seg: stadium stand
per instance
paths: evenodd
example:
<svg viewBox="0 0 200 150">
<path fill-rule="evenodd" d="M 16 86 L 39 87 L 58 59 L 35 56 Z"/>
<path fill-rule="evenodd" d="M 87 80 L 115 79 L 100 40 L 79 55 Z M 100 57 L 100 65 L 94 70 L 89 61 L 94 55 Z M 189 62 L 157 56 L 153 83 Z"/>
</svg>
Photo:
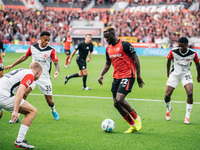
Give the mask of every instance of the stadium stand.
<svg viewBox="0 0 200 150">
<path fill-rule="evenodd" d="M 41 31 L 46 30 L 51 32 L 51 42 L 59 42 L 55 40 L 66 35 L 69 28 L 70 22 L 73 20 L 89 20 L 104 21 L 104 26 L 111 26 L 115 27 L 117 35 L 120 36 L 137 37 L 137 42 L 142 43 L 156 43 L 162 47 L 164 46 L 161 41 L 165 41 L 167 47 L 173 47 L 174 41 L 182 36 L 185 36 L 189 38 L 200 38 L 200 11 L 189 11 L 185 8 L 183 11 L 165 12 L 150 12 L 152 13 L 142 12 L 134 13 L 123 11 L 110 11 L 110 9 L 99 9 L 108 6 L 111 8 L 112 4 L 119 0 L 96 0 L 94 8 L 98 8 L 94 11 L 66 10 L 60 10 L 46 9 L 42 11 L 38 11 L 33 9 L 23 9 L 14 7 L 5 9 L 0 12 L 0 37 L 4 43 L 16 42 L 21 41 L 24 43 L 29 42 L 33 43 L 37 42 L 38 36 Z M 179 1 L 179 0 L 171 1 L 173 0 L 157 0 L 153 1 L 149 0 L 129 0 L 129 6 L 136 5 L 167 4 L 174 4 L 176 3 L 185 5 L 185 7 L 189 7 L 193 2 L 199 3 L 198 1 L 186 0 Z M 70 8 L 71 0 L 42 0 L 43 4 L 47 7 L 59 7 L 65 2 L 66 8 Z M 73 8 L 82 8 L 83 3 L 90 3 L 90 1 L 78 0 L 74 0 Z M 16 0 L 3 0 L 5 5 L 23 5 L 21 1 Z"/>
</svg>

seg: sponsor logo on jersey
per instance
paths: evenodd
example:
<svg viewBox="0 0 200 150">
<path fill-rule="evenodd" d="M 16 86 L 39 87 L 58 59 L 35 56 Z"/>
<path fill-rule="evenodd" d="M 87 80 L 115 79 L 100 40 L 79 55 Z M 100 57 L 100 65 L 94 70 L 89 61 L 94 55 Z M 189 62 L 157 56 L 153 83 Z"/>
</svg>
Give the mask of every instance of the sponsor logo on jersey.
<svg viewBox="0 0 200 150">
<path fill-rule="evenodd" d="M 89 47 L 86 47 L 86 49 L 89 49 Z"/>
<path fill-rule="evenodd" d="M 108 57 L 112 58 L 121 57 L 123 55 L 119 54 L 114 54 L 116 55 L 111 55 Z"/>
<path fill-rule="evenodd" d="M 26 83 L 28 87 L 31 83 L 31 80 L 30 79 L 26 82 Z"/>
<path fill-rule="evenodd" d="M 116 51 L 119 51 L 120 49 L 120 47 L 116 48 Z"/>
<path fill-rule="evenodd" d="M 35 59 L 35 61 L 42 63 L 46 63 L 46 60 L 42 59 L 43 60 L 39 59 Z"/>
<path fill-rule="evenodd" d="M 44 53 L 43 58 L 47 58 L 48 56 L 49 55 L 45 54 Z"/>
</svg>

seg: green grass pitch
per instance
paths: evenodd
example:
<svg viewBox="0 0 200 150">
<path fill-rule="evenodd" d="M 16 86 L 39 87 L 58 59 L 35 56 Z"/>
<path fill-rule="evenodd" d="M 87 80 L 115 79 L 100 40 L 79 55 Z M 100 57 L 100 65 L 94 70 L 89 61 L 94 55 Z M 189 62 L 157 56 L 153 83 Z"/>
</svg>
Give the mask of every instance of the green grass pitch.
<svg viewBox="0 0 200 150">
<path fill-rule="evenodd" d="M 129 150 L 184 150 L 182 149 L 195 150 L 200 149 L 200 93 L 200 89 L 199 85 L 196 81 L 196 74 L 195 64 L 193 63 L 191 68 L 194 84 L 194 103 L 190 119 L 191 124 L 187 125 L 183 124 L 185 115 L 186 101 L 186 94 L 184 89 L 181 84 L 175 90 L 172 96 L 172 117 L 171 121 L 166 121 L 165 118 L 166 109 L 163 101 L 164 97 L 167 78 L 166 75 L 166 65 L 167 57 L 139 56 L 141 67 L 141 75 L 145 83 L 144 89 L 140 89 L 135 81 L 132 91 L 127 97 L 127 100 L 142 119 L 143 126 L 142 130 L 136 133 L 128 134 L 122 133 L 130 127 L 113 106 L 112 95 L 110 91 L 112 80 L 112 75 L 113 71 L 112 67 L 104 77 L 103 86 L 99 85 L 97 80 L 105 62 L 105 55 L 94 55 L 87 66 L 89 74 L 87 81 L 87 85 L 92 88 L 91 92 L 82 90 L 82 78 L 70 79 L 66 86 L 64 80 L 65 75 L 70 75 L 78 72 L 78 67 L 75 61 L 75 56 L 73 59 L 69 69 L 64 68 L 65 54 L 58 54 L 60 67 L 59 77 L 55 80 L 52 80 L 53 87 L 53 99 L 55 102 L 56 109 L 60 116 L 60 121 L 55 121 L 46 102 L 44 97 L 37 88 L 28 96 L 27 100 L 38 109 L 38 113 L 33 123 L 29 129 L 26 136 L 28 143 L 35 146 L 35 149 L 42 150 Z M 11 117 L 11 113 L 4 111 L 3 117 L 0 121 L 0 150 L 11 150 L 15 149 L 14 144 L 21 123 L 13 124 L 8 123 Z M 105 133 L 101 128 L 102 121 L 108 118 L 114 120 L 116 127 L 112 133 Z M 5 67 L 18 59 L 23 54 L 7 53 L 3 60 Z M 14 69 L 22 67 L 27 69 L 31 61 L 31 57 L 28 60 L 17 66 Z M 54 64 L 52 70 L 52 79 L 54 72 Z M 20 122 L 24 116 L 20 115 Z"/>
</svg>

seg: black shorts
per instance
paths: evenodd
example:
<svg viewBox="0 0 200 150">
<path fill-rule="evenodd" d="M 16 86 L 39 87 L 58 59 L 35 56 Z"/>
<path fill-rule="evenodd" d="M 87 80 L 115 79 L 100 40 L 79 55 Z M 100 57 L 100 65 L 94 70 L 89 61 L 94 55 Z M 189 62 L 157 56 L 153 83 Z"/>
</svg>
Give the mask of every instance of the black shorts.
<svg viewBox="0 0 200 150">
<path fill-rule="evenodd" d="M 124 78 L 122 79 L 114 79 L 112 85 L 111 91 L 113 94 L 113 98 L 116 98 L 116 94 L 118 93 L 122 93 L 122 94 L 126 95 L 130 92 L 131 92 L 132 87 L 135 81 L 135 78 Z"/>
<path fill-rule="evenodd" d="M 70 55 L 71 54 L 70 50 L 66 50 L 65 48 L 65 53 L 66 55 Z"/>
<path fill-rule="evenodd" d="M 4 69 L 3 63 L 0 63 L 0 71 L 3 71 Z"/>
<path fill-rule="evenodd" d="M 79 69 L 79 70 L 83 70 L 86 69 L 86 60 L 85 60 L 81 58 L 77 57 L 76 61 L 78 65 Z"/>
</svg>

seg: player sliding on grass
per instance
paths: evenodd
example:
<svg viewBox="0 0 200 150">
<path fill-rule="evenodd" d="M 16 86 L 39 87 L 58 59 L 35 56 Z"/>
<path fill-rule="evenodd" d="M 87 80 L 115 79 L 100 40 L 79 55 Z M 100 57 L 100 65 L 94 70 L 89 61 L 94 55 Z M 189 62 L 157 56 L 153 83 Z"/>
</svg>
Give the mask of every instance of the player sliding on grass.
<svg viewBox="0 0 200 150">
<path fill-rule="evenodd" d="M 167 82 L 165 94 L 165 102 L 167 109 L 166 116 L 166 120 L 170 120 L 171 118 L 171 113 L 172 109 L 170 104 L 171 96 L 174 90 L 178 85 L 181 80 L 182 84 L 186 91 L 187 95 L 186 113 L 185 117 L 184 124 L 189 124 L 190 122 L 189 117 L 190 119 L 190 114 L 193 104 L 193 82 L 191 73 L 190 68 L 192 61 L 194 61 L 196 65 L 197 75 L 197 82 L 200 82 L 200 73 L 199 60 L 196 52 L 189 48 L 188 47 L 188 39 L 184 37 L 181 37 L 178 41 L 178 47 L 171 50 L 168 55 L 167 58 L 168 58 L 167 65 L 167 77 L 169 77 Z M 170 74 L 171 59 L 172 61 L 173 59 L 173 66 Z"/>
<path fill-rule="evenodd" d="M 6 67 L 5 66 L 5 70 L 10 70 L 8 69 L 12 68 L 18 64 L 19 64 L 27 59 L 31 56 L 32 56 L 32 61 L 40 62 L 43 68 L 43 71 L 39 80 L 35 82 L 29 87 L 27 89 L 24 95 L 24 99 L 26 99 L 26 98 L 31 91 L 38 85 L 38 87 L 41 93 L 43 93 L 50 108 L 53 116 L 55 120 L 59 120 L 59 116 L 55 109 L 55 104 L 53 100 L 52 99 L 52 85 L 50 77 L 50 72 L 52 67 L 51 65 L 53 60 L 55 67 L 55 71 L 54 78 L 55 80 L 58 76 L 58 73 L 60 69 L 58 62 L 58 58 L 55 49 L 54 49 L 50 46 L 49 45 L 50 37 L 50 33 L 46 31 L 44 31 L 40 34 L 40 38 L 41 42 L 37 44 L 33 45 L 31 45 L 26 53 L 22 56 L 14 63 L 13 64 Z M 12 123 L 12 121 L 9 121 L 9 123 Z"/>
<path fill-rule="evenodd" d="M 0 79 L 0 108 L 0 113 L 4 109 L 12 113 L 12 122 L 16 122 L 18 119 L 18 112 L 23 114 L 25 115 L 21 123 L 20 129 L 16 140 L 14 145 L 19 148 L 28 149 L 32 149 L 35 147 L 33 146 L 28 144 L 25 140 L 25 136 L 37 113 L 37 109 L 22 98 L 27 88 L 32 84 L 34 80 L 37 80 L 40 76 L 42 72 L 42 67 L 39 62 L 34 62 L 30 65 L 29 69 L 24 69 L 22 68 L 14 70 L 4 75 L 5 76 Z M 17 90 L 16 95 L 12 94 Z"/>
<path fill-rule="evenodd" d="M 111 64 L 111 62 L 114 68 L 112 88 L 111 90 L 113 95 L 114 105 L 117 110 L 130 125 L 130 128 L 124 133 L 131 133 L 135 131 L 139 131 L 142 127 L 141 119 L 130 105 L 125 99 L 126 96 L 131 90 L 135 80 L 135 74 L 137 71 L 137 81 L 140 88 L 142 88 L 144 84 L 143 80 L 140 76 L 140 63 L 135 51 L 131 44 L 127 42 L 123 42 L 115 36 L 115 32 L 113 28 L 111 27 L 106 27 L 104 30 L 104 37 L 108 43 L 109 45 L 106 50 L 106 62 L 98 80 L 98 82 L 102 85 L 103 76 L 109 69 Z"/>
</svg>

